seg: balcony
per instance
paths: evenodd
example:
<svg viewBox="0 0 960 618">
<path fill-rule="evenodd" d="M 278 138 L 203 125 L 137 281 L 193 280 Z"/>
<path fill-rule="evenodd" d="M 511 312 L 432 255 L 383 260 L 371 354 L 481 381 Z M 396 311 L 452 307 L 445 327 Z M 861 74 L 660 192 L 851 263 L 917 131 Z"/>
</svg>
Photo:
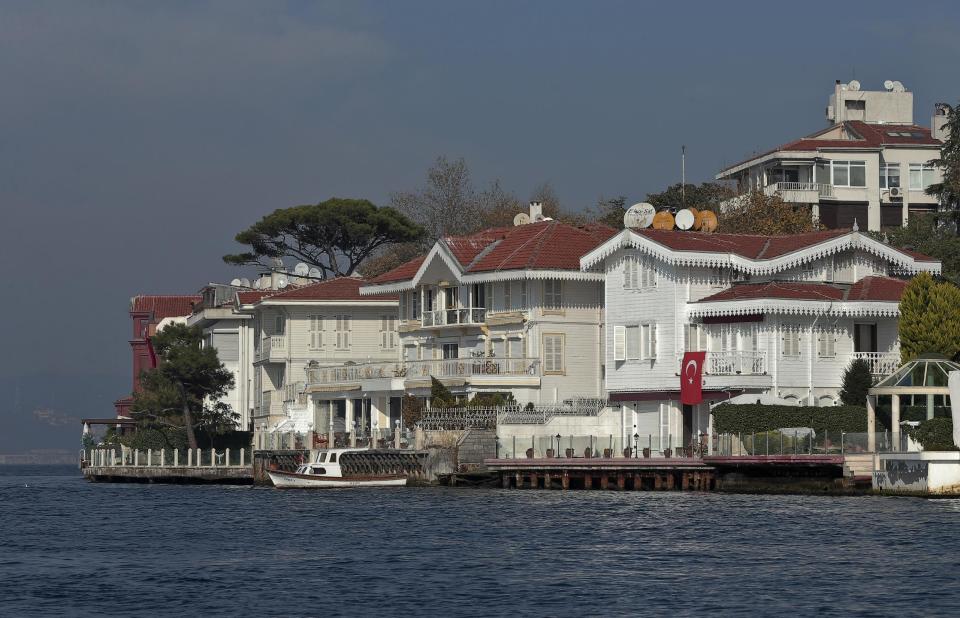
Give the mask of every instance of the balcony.
<svg viewBox="0 0 960 618">
<path fill-rule="evenodd" d="M 762 351 L 723 351 L 721 352 L 707 352 L 703 374 L 707 376 L 767 375 L 766 353 Z M 678 374 L 682 372 L 682 354 L 678 359 Z"/>
<path fill-rule="evenodd" d="M 532 358 L 471 358 L 419 360 L 415 361 L 368 363 L 329 367 L 311 367 L 306 370 L 308 385 L 324 386 L 357 383 L 363 380 L 387 378 L 400 378 L 406 380 L 423 380 L 431 377 L 442 378 L 459 378 L 477 382 L 498 383 L 501 378 L 507 378 L 505 384 L 509 384 L 509 380 L 519 378 L 539 378 L 541 374 L 540 360 Z"/>
<path fill-rule="evenodd" d="M 473 308 L 445 309 L 441 310 L 423 311 L 421 318 L 421 323 L 423 327 L 437 327 L 455 325 L 477 325 L 485 323 L 486 309 L 481 307 L 475 307 Z"/>
<path fill-rule="evenodd" d="M 282 397 L 284 403 L 294 403 L 300 405 L 306 404 L 305 383 L 301 381 L 298 381 L 293 383 L 287 384 L 282 387 Z"/>
<path fill-rule="evenodd" d="M 811 182 L 775 182 L 764 187 L 764 193 L 769 196 L 778 193 L 784 201 L 794 203 L 817 203 L 822 198 L 833 198 L 833 186 L 828 184 L 815 183 Z"/>
<path fill-rule="evenodd" d="M 874 378 L 885 377 L 895 372 L 901 364 L 901 360 L 899 352 L 853 352 L 853 359 L 859 359 L 866 360 L 870 367 L 870 371 Z"/>
<path fill-rule="evenodd" d="M 273 362 L 284 362 L 286 354 L 286 340 L 285 336 L 279 336 L 275 335 L 261 338 L 259 342 L 259 346 L 256 350 L 255 357 L 255 362 L 260 362 L 264 361 Z"/>
</svg>

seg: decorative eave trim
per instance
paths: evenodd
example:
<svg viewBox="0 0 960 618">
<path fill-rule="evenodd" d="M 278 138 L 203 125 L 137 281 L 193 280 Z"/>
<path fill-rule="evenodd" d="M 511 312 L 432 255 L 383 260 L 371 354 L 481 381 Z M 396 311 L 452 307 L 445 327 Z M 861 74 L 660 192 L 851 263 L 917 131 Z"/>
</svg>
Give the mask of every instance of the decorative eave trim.
<svg viewBox="0 0 960 618">
<path fill-rule="evenodd" d="M 576 270 L 526 269 L 484 272 L 464 275 L 461 279 L 462 283 L 473 283 L 527 280 L 543 280 L 554 279 L 576 281 L 605 281 L 605 273 L 585 272 Z"/>
<path fill-rule="evenodd" d="M 859 317 L 899 317 L 899 303 L 892 301 L 817 301 L 798 299 L 752 299 L 749 300 L 688 303 L 687 308 L 689 317 L 705 317 L 747 315 L 759 313 L 785 315 L 823 315 Z"/>
<path fill-rule="evenodd" d="M 669 264 L 677 266 L 719 268 L 724 267 L 755 275 L 778 273 L 849 249 L 861 249 L 885 260 L 898 267 L 900 271 L 909 274 L 927 271 L 938 275 L 941 271 L 941 262 L 923 262 L 856 231 L 821 242 L 775 258 L 756 260 L 725 252 L 677 251 L 626 229 L 581 258 L 581 269 L 587 271 L 595 268 L 621 249 L 632 248 Z"/>
<path fill-rule="evenodd" d="M 399 300 L 389 300 L 367 299 L 361 300 L 353 299 L 349 300 L 345 299 L 325 300 L 297 299 L 281 299 L 269 298 L 258 303 L 259 306 L 268 305 L 320 306 L 353 306 L 359 303 L 363 306 L 370 306 L 374 307 L 385 306 L 398 306 Z"/>
<path fill-rule="evenodd" d="M 362 296 L 401 292 L 414 289 L 430 266 L 434 258 L 439 255 L 450 270 L 455 280 L 460 281 L 463 272 L 461 266 L 449 251 L 445 244 L 438 240 L 434 245 L 423 261 L 412 279 L 382 284 L 372 284 L 361 286 L 359 291 Z"/>
</svg>

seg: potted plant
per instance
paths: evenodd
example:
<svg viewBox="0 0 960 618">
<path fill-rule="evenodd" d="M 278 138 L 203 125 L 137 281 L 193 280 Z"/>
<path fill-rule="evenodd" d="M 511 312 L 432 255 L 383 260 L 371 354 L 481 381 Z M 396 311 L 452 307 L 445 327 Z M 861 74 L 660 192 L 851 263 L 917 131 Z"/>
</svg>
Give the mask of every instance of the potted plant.
<svg viewBox="0 0 960 618">
<path fill-rule="evenodd" d="M 606 447 L 603 451 L 603 457 L 606 458 L 610 458 L 612 455 L 612 449 Z"/>
<path fill-rule="evenodd" d="M 531 459 L 534 458 L 534 449 L 532 448 L 528 448 L 525 453 L 527 458 Z"/>
<path fill-rule="evenodd" d="M 642 450 L 642 454 L 644 458 L 650 458 L 651 456 L 651 449 L 648 447 L 644 447 Z"/>
<path fill-rule="evenodd" d="M 565 449 L 565 456 L 568 458 L 573 458 L 575 454 L 575 450 L 572 448 L 569 448 Z"/>
<path fill-rule="evenodd" d="M 671 458 L 673 454 L 672 449 L 668 448 L 667 448 L 663 450 L 664 457 L 667 458 Z"/>
<path fill-rule="evenodd" d="M 555 455 L 555 450 L 552 448 L 548 448 L 546 451 L 546 457 L 549 458 L 553 458 Z"/>
<path fill-rule="evenodd" d="M 592 451 L 590 447 L 586 447 L 584 450 L 584 458 L 588 459 L 592 457 Z"/>
</svg>

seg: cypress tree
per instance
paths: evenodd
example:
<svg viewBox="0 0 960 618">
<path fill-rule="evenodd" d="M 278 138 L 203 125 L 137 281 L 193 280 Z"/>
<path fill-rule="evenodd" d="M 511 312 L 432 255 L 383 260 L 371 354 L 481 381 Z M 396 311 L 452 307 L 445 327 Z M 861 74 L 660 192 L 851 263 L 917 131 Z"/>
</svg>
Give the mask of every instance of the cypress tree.
<svg viewBox="0 0 960 618">
<path fill-rule="evenodd" d="M 931 334 L 925 322 L 927 316 L 932 288 L 936 283 L 928 272 L 923 272 L 914 277 L 906 287 L 900 301 L 899 335 L 901 350 L 902 362 L 906 362 L 929 350 L 932 342 L 928 339 Z"/>
<path fill-rule="evenodd" d="M 864 406 L 866 402 L 866 398 L 868 394 L 868 389 L 872 386 L 873 380 L 870 370 L 869 362 L 865 359 L 854 359 L 846 369 L 843 376 L 842 387 L 840 394 L 840 399 L 844 405 Z"/>
<path fill-rule="evenodd" d="M 455 397 L 448 388 L 437 379 L 431 375 L 431 407 L 435 407 L 439 408 L 455 406 L 457 402 Z"/>
</svg>

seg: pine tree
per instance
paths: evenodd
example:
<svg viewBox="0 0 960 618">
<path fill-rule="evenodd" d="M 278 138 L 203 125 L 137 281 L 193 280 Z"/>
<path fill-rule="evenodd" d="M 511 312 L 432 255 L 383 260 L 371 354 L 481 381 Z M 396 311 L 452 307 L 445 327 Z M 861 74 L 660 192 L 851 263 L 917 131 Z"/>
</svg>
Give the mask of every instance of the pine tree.
<svg viewBox="0 0 960 618">
<path fill-rule="evenodd" d="M 843 404 L 848 405 L 864 406 L 869 389 L 872 385 L 873 381 L 868 360 L 859 358 L 853 360 L 844 372 L 840 398 Z"/>
<path fill-rule="evenodd" d="M 929 186 L 926 190 L 927 194 L 937 197 L 940 202 L 938 216 L 939 222 L 946 225 L 956 234 L 960 234 L 960 104 L 953 106 L 943 104 L 948 115 L 947 126 L 947 137 L 941 149 L 940 157 L 931 162 L 941 169 L 942 181 Z"/>
</svg>

